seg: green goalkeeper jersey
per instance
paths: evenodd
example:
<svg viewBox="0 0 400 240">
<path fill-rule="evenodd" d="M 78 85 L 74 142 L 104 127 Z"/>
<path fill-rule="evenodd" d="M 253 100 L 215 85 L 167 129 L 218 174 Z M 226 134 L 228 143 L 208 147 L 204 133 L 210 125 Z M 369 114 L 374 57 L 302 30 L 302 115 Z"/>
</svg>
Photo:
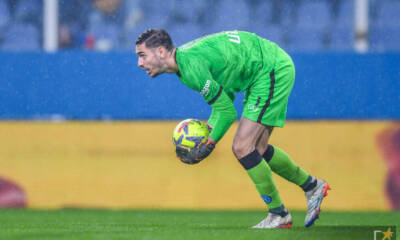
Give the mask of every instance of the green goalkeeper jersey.
<svg viewBox="0 0 400 240">
<path fill-rule="evenodd" d="M 203 97 L 212 107 L 212 113 L 208 122 L 213 128 L 211 134 L 211 138 L 217 141 L 221 139 L 230 126 L 237 119 L 237 114 L 233 104 L 235 96 L 235 92 L 242 92 L 249 88 L 258 78 L 261 74 L 265 74 L 271 71 L 274 67 L 278 46 L 274 43 L 260 37 L 252 33 L 240 31 L 226 31 L 196 39 L 176 49 L 176 59 L 179 70 L 177 74 L 180 80 L 187 86 L 199 92 Z"/>
</svg>

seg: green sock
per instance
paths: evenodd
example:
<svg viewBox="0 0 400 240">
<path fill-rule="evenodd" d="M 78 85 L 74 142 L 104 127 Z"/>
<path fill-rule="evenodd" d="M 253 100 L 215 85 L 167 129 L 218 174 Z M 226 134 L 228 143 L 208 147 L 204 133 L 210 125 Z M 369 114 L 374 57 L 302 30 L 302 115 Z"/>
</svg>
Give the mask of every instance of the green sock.
<svg viewBox="0 0 400 240">
<path fill-rule="evenodd" d="M 257 190 L 268 207 L 270 209 L 278 208 L 282 206 L 282 202 L 281 198 L 272 178 L 272 172 L 266 161 L 263 160 L 261 155 L 256 150 L 239 160 L 242 165 L 246 170 L 249 176 L 255 185 Z"/>
<path fill-rule="evenodd" d="M 284 151 L 275 146 L 269 145 L 266 151 L 263 155 L 263 157 L 266 161 L 270 167 L 272 171 L 276 173 L 287 180 L 301 187 L 305 183 L 309 177 L 309 174 L 302 169 L 295 163 L 291 159 Z"/>
</svg>

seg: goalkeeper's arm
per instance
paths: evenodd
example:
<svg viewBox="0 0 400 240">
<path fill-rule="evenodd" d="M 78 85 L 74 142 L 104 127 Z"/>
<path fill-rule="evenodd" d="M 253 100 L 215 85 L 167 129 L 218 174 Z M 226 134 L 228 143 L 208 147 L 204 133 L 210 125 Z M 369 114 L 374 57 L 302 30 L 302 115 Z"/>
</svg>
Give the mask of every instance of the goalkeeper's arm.
<svg viewBox="0 0 400 240">
<path fill-rule="evenodd" d="M 212 112 L 208 121 L 208 123 L 212 128 L 210 136 L 211 139 L 217 142 L 222 138 L 232 124 L 237 118 L 237 113 L 235 108 L 230 97 L 222 90 L 220 95 L 218 97 L 214 102 L 208 102 L 212 107 Z"/>
</svg>

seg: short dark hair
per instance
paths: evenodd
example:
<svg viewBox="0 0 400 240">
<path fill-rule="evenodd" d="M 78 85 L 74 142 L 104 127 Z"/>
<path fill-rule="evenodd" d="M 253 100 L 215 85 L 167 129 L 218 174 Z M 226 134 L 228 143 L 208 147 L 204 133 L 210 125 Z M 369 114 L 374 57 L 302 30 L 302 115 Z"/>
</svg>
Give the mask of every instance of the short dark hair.
<svg viewBox="0 0 400 240">
<path fill-rule="evenodd" d="M 144 43 L 146 47 L 153 48 L 161 46 L 163 46 L 169 51 L 173 50 L 174 46 L 168 32 L 162 29 L 148 29 L 139 36 L 136 41 L 136 45 L 138 45 Z"/>
</svg>

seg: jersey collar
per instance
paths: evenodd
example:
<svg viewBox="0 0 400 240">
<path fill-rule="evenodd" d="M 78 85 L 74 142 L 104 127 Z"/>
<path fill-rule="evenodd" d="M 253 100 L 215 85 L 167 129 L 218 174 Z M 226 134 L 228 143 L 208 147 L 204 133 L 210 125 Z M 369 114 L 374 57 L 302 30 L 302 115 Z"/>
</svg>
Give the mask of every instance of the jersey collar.
<svg viewBox="0 0 400 240">
<path fill-rule="evenodd" d="M 178 48 L 176 48 L 175 51 L 174 56 L 176 64 L 179 66 L 177 60 L 176 56 L 177 54 Z M 181 77 L 182 76 L 180 72 L 179 73 L 179 69 L 177 73 L 176 73 L 178 77 Z"/>
</svg>

